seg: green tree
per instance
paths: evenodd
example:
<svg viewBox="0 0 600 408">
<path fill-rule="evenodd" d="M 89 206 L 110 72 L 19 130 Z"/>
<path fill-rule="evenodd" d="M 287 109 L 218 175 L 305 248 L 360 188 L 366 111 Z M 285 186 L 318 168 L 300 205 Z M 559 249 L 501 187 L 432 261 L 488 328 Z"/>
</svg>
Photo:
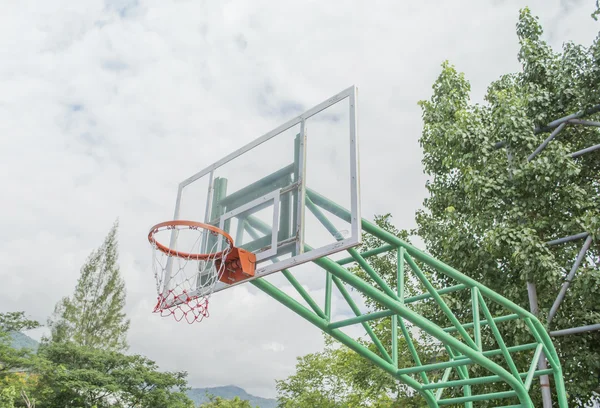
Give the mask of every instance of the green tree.
<svg viewBox="0 0 600 408">
<path fill-rule="evenodd" d="M 368 406 L 384 408 L 399 407 L 426 407 L 426 403 L 408 387 L 396 381 L 390 376 L 379 368 L 347 347 L 336 344 L 330 337 L 326 336 L 324 351 L 299 357 L 296 367 L 296 372 L 283 381 L 277 381 L 278 402 L 279 407 L 286 408 L 320 407 L 327 408 L 364 407 Z M 400 364 L 412 364 L 405 360 L 408 356 L 403 356 L 405 359 L 400 360 Z M 399 345 L 400 350 L 406 349 L 406 345 Z M 389 320 L 384 325 L 390 327 Z"/>
<path fill-rule="evenodd" d="M 16 349 L 12 347 L 12 339 L 11 334 L 36 328 L 40 326 L 38 322 L 27 318 L 24 312 L 9 312 L 5 313 L 0 313 L 0 408 L 12 408 L 16 406 L 21 406 L 25 403 L 26 397 L 36 385 L 36 380 L 28 375 L 36 365 L 38 360 L 31 350 L 24 348 Z"/>
<path fill-rule="evenodd" d="M 224 398 L 212 395 L 208 395 L 209 401 L 204 403 L 199 406 L 201 408 L 253 408 L 248 400 L 243 400 L 236 396 L 232 399 L 224 399 Z"/>
<path fill-rule="evenodd" d="M 0 389 L 0 408 L 14 408 L 14 404 L 17 397 L 17 392 L 14 386 L 2 386 Z"/>
<path fill-rule="evenodd" d="M 420 141 L 424 152 L 423 164 L 430 180 L 427 184 L 429 195 L 417 216 L 418 234 L 425 242 L 430 253 L 525 308 L 529 308 L 527 281 L 536 284 L 539 301 L 540 320 L 545 321 L 567 273 L 578 253 L 582 242 L 549 247 L 544 242 L 584 231 L 592 233 L 595 240 L 549 329 L 569 328 L 598 322 L 600 311 L 599 233 L 600 229 L 600 155 L 593 153 L 572 160 L 570 153 L 598 143 L 600 134 L 596 128 L 569 126 L 534 159 L 527 159 L 549 133 L 536 134 L 534 130 L 554 120 L 600 103 L 600 35 L 589 48 L 566 42 L 561 53 L 554 52 L 542 39 L 542 28 L 527 8 L 520 13 L 517 31 L 521 47 L 519 54 L 523 72 L 504 75 L 489 86 L 485 105 L 470 104 L 470 85 L 463 75 L 446 62 L 433 88 L 431 100 L 419 102 L 423 110 L 424 130 Z M 573 336 L 558 337 L 554 339 L 562 364 L 571 403 L 577 405 L 597 396 L 600 370 L 600 332 L 590 332 Z M 519 341 L 522 330 L 515 325 L 506 324 L 501 327 L 504 336 Z M 541 406 L 539 391 L 532 391 L 537 406 Z M 505 148 L 495 149 L 495 143 L 503 141 Z"/>
<path fill-rule="evenodd" d="M 117 222 L 115 222 L 109 233 L 100 247 L 91 254 L 83 267 L 73 295 L 62 299 L 57 303 L 53 317 L 48 321 L 52 331 L 51 340 L 55 342 L 74 341 L 76 344 L 116 351 L 127 349 L 126 337 L 130 322 L 123 311 L 126 296 L 125 285 L 120 273 L 118 262 Z"/>
<path fill-rule="evenodd" d="M 21 368 L 25 368 L 30 364 L 32 355 L 31 351 L 25 348 L 21 349 L 14 349 L 11 345 L 12 340 L 11 333 L 15 332 L 19 332 L 36 328 L 40 326 L 37 321 L 26 318 L 24 312 L 8 312 L 6 313 L 0 313 L 0 378 L 11 373 L 16 369 Z"/>
<path fill-rule="evenodd" d="M 195 406 L 185 393 L 187 386 L 185 372 L 160 372 L 155 362 L 139 355 L 127 355 L 117 352 L 78 345 L 72 342 L 55 342 L 41 345 L 39 353 L 43 360 L 36 367 L 39 383 L 36 394 L 39 408 L 77 407 L 85 408 L 124 407 L 149 408 L 161 407 L 168 408 L 189 408 Z"/>
</svg>

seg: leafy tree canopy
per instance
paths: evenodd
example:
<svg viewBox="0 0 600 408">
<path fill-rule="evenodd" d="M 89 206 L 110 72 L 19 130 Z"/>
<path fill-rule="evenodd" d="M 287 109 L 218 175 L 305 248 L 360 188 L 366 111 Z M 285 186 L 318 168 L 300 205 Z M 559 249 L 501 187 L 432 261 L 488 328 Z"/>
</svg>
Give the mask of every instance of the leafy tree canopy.
<svg viewBox="0 0 600 408">
<path fill-rule="evenodd" d="M 518 56 L 523 68 L 522 72 L 504 75 L 489 86 L 485 105 L 470 104 L 470 85 L 463 75 L 446 62 L 434 86 L 432 99 L 420 102 L 423 112 L 424 128 L 421 143 L 424 153 L 423 165 L 431 180 L 426 184 L 430 194 L 417 216 L 418 234 L 425 242 L 430 253 L 525 308 L 529 308 L 526 281 L 536 284 L 541 320 L 545 321 L 561 286 L 581 247 L 581 242 L 549 247 L 547 241 L 588 230 L 595 240 L 549 329 L 554 330 L 596 323 L 600 314 L 599 234 L 600 230 L 600 156 L 596 152 L 572 159 L 569 154 L 598 143 L 600 138 L 597 128 L 569 125 L 536 158 L 529 157 L 550 133 L 536 131 L 554 120 L 600 104 L 600 36 L 588 47 L 566 42 L 561 52 L 554 52 L 542 39 L 543 29 L 527 8 L 520 13 L 517 31 L 521 47 Z M 563 367 L 567 389 L 574 405 L 588 400 L 598 388 L 600 369 L 600 332 L 591 332 L 580 335 L 554 338 Z M 505 324 L 503 334 L 519 341 L 520 327 Z M 496 142 L 503 142 L 503 148 L 497 149 Z M 537 399 L 540 393 L 533 391 L 532 396 Z"/>
<path fill-rule="evenodd" d="M 115 223 L 101 246 L 91 254 L 83 267 L 73 295 L 62 299 L 56 306 L 53 318 L 48 321 L 52 331 L 51 339 L 55 342 L 72 341 L 77 344 L 114 351 L 119 351 L 127 348 L 126 338 L 130 323 L 123 310 L 126 295 L 124 282 L 120 274 L 118 262 L 118 243 L 116 238 L 118 223 Z"/>
<path fill-rule="evenodd" d="M 155 362 L 139 355 L 125 355 L 117 352 L 82 346 L 70 342 L 43 344 L 39 352 L 43 360 L 37 365 L 36 370 L 40 378 L 40 385 L 37 390 L 38 408 L 53 407 L 79 407 L 83 408 L 124 407 L 152 408 L 156 407 L 175 408 L 187 408 L 195 406 L 186 395 L 186 372 L 160 372 Z"/>
<path fill-rule="evenodd" d="M 12 375 L 16 369 L 22 369 L 27 367 L 30 363 L 31 356 L 31 351 L 27 349 L 15 349 L 11 347 L 12 338 L 10 335 L 11 332 L 19 332 L 39 327 L 39 323 L 35 320 L 31 320 L 26 317 L 24 312 L 8 312 L 6 313 L 0 313 L 0 380 L 4 379 L 8 376 Z"/>
</svg>

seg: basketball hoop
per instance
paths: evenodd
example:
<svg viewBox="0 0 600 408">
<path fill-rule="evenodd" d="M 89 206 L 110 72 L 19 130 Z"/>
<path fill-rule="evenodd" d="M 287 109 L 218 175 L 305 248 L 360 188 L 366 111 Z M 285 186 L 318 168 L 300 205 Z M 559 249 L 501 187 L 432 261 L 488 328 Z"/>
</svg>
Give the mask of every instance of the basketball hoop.
<svg viewBox="0 0 600 408">
<path fill-rule="evenodd" d="M 162 316 L 173 316 L 178 322 L 184 318 L 190 323 L 197 322 L 209 316 L 208 309 L 209 299 L 219 281 L 229 284 L 254 276 L 256 258 L 253 253 L 235 247 L 232 237 L 224 231 L 211 225 L 193 221 L 181 220 L 162 222 L 151 228 L 148 239 L 153 249 L 153 267 L 156 280 L 158 298 L 154 311 Z M 164 242 L 169 239 L 168 247 Z"/>
</svg>

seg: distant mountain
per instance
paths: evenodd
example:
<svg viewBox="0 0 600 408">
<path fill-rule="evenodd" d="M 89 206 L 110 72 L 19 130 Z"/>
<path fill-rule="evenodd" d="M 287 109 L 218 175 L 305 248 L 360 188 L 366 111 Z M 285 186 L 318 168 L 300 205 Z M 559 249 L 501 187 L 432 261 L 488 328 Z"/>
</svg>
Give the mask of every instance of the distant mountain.
<svg viewBox="0 0 600 408">
<path fill-rule="evenodd" d="M 36 353 L 39 346 L 39 342 L 20 332 L 11 332 L 10 335 L 12 338 L 11 348 L 12 347 L 16 349 L 27 348 L 32 350 Z"/>
<path fill-rule="evenodd" d="M 186 393 L 196 404 L 204 403 L 210 401 L 206 394 L 210 394 L 221 397 L 225 399 L 232 399 L 236 396 L 243 400 L 248 400 L 253 407 L 266 408 L 276 408 L 278 402 L 274 399 L 271 399 L 254 396 L 248 393 L 243 389 L 236 386 L 231 385 L 227 386 L 202 388 L 193 388 Z"/>
</svg>

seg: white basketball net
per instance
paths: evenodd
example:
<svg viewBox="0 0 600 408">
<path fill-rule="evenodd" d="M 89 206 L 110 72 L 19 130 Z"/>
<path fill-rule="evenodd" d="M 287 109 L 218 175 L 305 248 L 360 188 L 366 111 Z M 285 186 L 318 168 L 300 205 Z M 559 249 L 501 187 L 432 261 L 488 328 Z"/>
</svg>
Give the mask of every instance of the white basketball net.
<svg viewBox="0 0 600 408">
<path fill-rule="evenodd" d="M 172 316 L 178 321 L 185 318 L 188 323 L 198 322 L 209 316 L 208 309 L 209 299 L 225 268 L 225 262 L 217 262 L 226 259 L 232 248 L 231 244 L 223 235 L 201 227 L 184 225 L 167 225 L 154 230 L 154 241 L 151 241 L 153 254 L 153 267 L 156 280 L 158 299 L 154 312 L 164 316 Z M 198 259 L 198 254 L 206 254 L 205 259 Z M 171 251 L 166 253 L 164 246 Z"/>
</svg>

